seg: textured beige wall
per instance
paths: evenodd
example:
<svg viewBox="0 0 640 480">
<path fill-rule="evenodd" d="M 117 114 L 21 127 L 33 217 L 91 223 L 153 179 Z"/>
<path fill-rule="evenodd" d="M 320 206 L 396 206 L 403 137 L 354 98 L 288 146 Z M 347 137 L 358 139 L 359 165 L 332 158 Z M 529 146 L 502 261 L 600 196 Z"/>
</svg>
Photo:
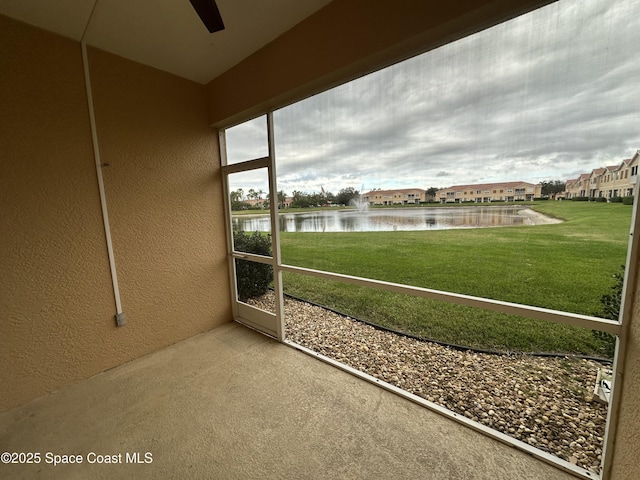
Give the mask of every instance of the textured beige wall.
<svg viewBox="0 0 640 480">
<path fill-rule="evenodd" d="M 129 321 L 124 328 L 115 328 L 115 310 L 95 170 L 81 56 L 80 44 L 0 16 L 0 269 L 0 411 L 215 326 L 231 319 L 227 274 L 216 137 L 207 124 L 204 87 L 103 53 L 91 52 L 102 159 L 113 164 L 104 170 L 124 310 Z"/>
<path fill-rule="evenodd" d="M 141 344 L 149 352 L 180 339 L 211 328 L 231 319 L 222 189 L 217 148 L 217 136 L 207 123 L 207 112 L 203 86 L 97 50 L 89 50 L 89 56 L 102 162 L 111 165 L 103 169 L 123 309 L 127 316 L 127 334 L 116 347 L 124 355 Z"/>
<path fill-rule="evenodd" d="M 0 17 L 0 264 L 0 402 L 0 410 L 20 403 L 96 371 L 96 363 L 105 363 L 80 346 L 88 338 L 103 336 L 108 331 L 114 309 L 95 172 L 93 164 L 90 131 L 79 44 Z"/>
</svg>

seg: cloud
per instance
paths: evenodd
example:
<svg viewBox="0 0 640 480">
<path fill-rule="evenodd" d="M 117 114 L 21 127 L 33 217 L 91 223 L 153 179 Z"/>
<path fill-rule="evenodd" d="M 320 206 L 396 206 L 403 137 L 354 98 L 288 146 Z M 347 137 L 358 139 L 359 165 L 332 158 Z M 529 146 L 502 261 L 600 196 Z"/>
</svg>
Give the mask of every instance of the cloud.
<svg viewBox="0 0 640 480">
<path fill-rule="evenodd" d="M 427 187 L 493 181 L 562 179 L 631 157 L 640 146 L 637 128 L 640 118 L 640 98 L 637 94 L 640 72 L 636 52 L 640 34 L 633 21 L 640 13 L 640 0 L 617 1 L 561 0 L 526 15 L 361 78 L 274 112 L 278 189 L 310 191 L 335 191 L 351 186 L 358 188 Z M 247 159 L 254 151 L 266 156 L 265 119 L 247 126 L 243 135 L 229 134 L 227 140 L 234 157 Z"/>
</svg>

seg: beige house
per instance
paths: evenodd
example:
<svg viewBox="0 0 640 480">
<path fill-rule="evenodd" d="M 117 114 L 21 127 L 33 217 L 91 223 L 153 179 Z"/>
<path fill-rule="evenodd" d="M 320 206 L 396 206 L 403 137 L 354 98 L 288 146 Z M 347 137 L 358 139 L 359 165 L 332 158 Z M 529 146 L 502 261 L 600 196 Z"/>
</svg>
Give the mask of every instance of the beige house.
<svg viewBox="0 0 640 480">
<path fill-rule="evenodd" d="M 476 203 L 500 201 L 530 201 L 541 196 L 541 186 L 525 182 L 503 182 L 498 183 L 459 185 L 439 190 L 436 194 L 437 200 L 441 203 L 455 203 L 472 202 Z"/>
<path fill-rule="evenodd" d="M 633 196 L 638 176 L 638 166 L 640 154 L 640 150 L 634 154 L 632 158 L 623 160 L 620 164 L 595 169 L 590 173 L 582 173 L 578 179 L 567 180 L 565 191 L 563 196 L 568 199 L 579 197 L 587 197 L 592 199 L 599 198 L 604 198 L 609 199 L 617 197 Z"/>
<path fill-rule="evenodd" d="M 541 7 L 540 0 L 511 0 L 362 2 L 355 0 L 281 1 L 265 9 L 262 1 L 218 2 L 232 11 L 224 19 L 239 19 L 219 36 L 207 34 L 187 1 L 157 2 L 33 1 L 0 3 L 0 293 L 0 426 L 3 451 L 74 453 L 156 450 L 152 464 L 144 465 L 72 465 L 0 465 L 1 478 L 302 478 L 320 471 L 327 478 L 414 478 L 431 473 L 442 478 L 575 478 L 571 472 L 549 466 L 549 458 L 535 458 L 446 416 L 425 423 L 411 402 L 334 369 L 315 368 L 316 375 L 298 379 L 313 364 L 326 365 L 274 339 L 233 324 L 235 308 L 230 279 L 234 259 L 229 249 L 221 130 L 270 112 L 362 75 Z M 611 430 L 609 479 L 640 479 L 637 449 L 640 424 L 640 300 L 638 279 L 631 277 L 629 322 L 608 327 L 621 335 L 618 414 Z M 446 189 L 444 200 L 526 198 L 538 196 L 535 185 L 520 183 Z M 340 438 L 322 425 L 335 417 L 352 428 Z M 427 426 L 406 445 L 409 428 L 418 423 Z M 626 181 L 636 178 L 630 163 Z M 408 411 L 415 420 L 400 423 Z M 282 395 L 293 384 L 300 390 Z"/>
<path fill-rule="evenodd" d="M 589 196 L 595 196 L 596 192 L 600 191 L 600 187 L 604 172 L 606 171 L 603 167 L 598 169 L 594 169 L 591 173 L 589 177 Z"/>
<path fill-rule="evenodd" d="M 372 206 L 377 205 L 412 204 L 424 203 L 428 201 L 426 190 L 414 188 L 410 189 L 382 190 L 373 190 L 362 195 L 362 200 Z"/>
<path fill-rule="evenodd" d="M 580 175 L 577 179 L 567 180 L 565 189 L 566 193 L 566 198 L 572 198 L 577 196 L 582 197 L 586 196 L 589 189 L 591 175 L 586 173 Z"/>
</svg>

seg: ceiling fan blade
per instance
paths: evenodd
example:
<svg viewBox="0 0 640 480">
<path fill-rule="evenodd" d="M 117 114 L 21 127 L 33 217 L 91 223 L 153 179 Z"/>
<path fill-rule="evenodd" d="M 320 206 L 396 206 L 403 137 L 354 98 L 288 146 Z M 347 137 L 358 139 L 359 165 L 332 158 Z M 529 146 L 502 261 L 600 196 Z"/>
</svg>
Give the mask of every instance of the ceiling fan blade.
<svg viewBox="0 0 640 480">
<path fill-rule="evenodd" d="M 212 33 L 223 30 L 225 27 L 215 0 L 190 0 L 190 1 L 196 12 L 210 33 Z"/>
</svg>

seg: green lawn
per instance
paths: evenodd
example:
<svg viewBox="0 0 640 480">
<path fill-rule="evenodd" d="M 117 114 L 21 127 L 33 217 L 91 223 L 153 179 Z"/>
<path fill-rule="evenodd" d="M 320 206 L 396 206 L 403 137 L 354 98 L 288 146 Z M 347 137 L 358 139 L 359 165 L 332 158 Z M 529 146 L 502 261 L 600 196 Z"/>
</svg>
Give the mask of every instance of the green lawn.
<svg viewBox="0 0 640 480">
<path fill-rule="evenodd" d="M 613 276 L 625 262 L 631 212 L 630 206 L 614 203 L 560 202 L 541 202 L 533 207 L 538 211 L 566 220 L 560 224 L 533 226 L 410 232 L 311 233 L 281 233 L 282 262 L 288 264 L 394 282 L 591 315 L 601 311 L 600 296 L 609 292 L 614 282 Z M 601 354 L 603 346 L 589 331 L 408 296 L 315 279 L 301 275 L 285 275 L 285 291 L 292 294 L 373 322 L 426 337 L 475 347 L 524 351 L 555 351 L 592 354 Z"/>
</svg>

